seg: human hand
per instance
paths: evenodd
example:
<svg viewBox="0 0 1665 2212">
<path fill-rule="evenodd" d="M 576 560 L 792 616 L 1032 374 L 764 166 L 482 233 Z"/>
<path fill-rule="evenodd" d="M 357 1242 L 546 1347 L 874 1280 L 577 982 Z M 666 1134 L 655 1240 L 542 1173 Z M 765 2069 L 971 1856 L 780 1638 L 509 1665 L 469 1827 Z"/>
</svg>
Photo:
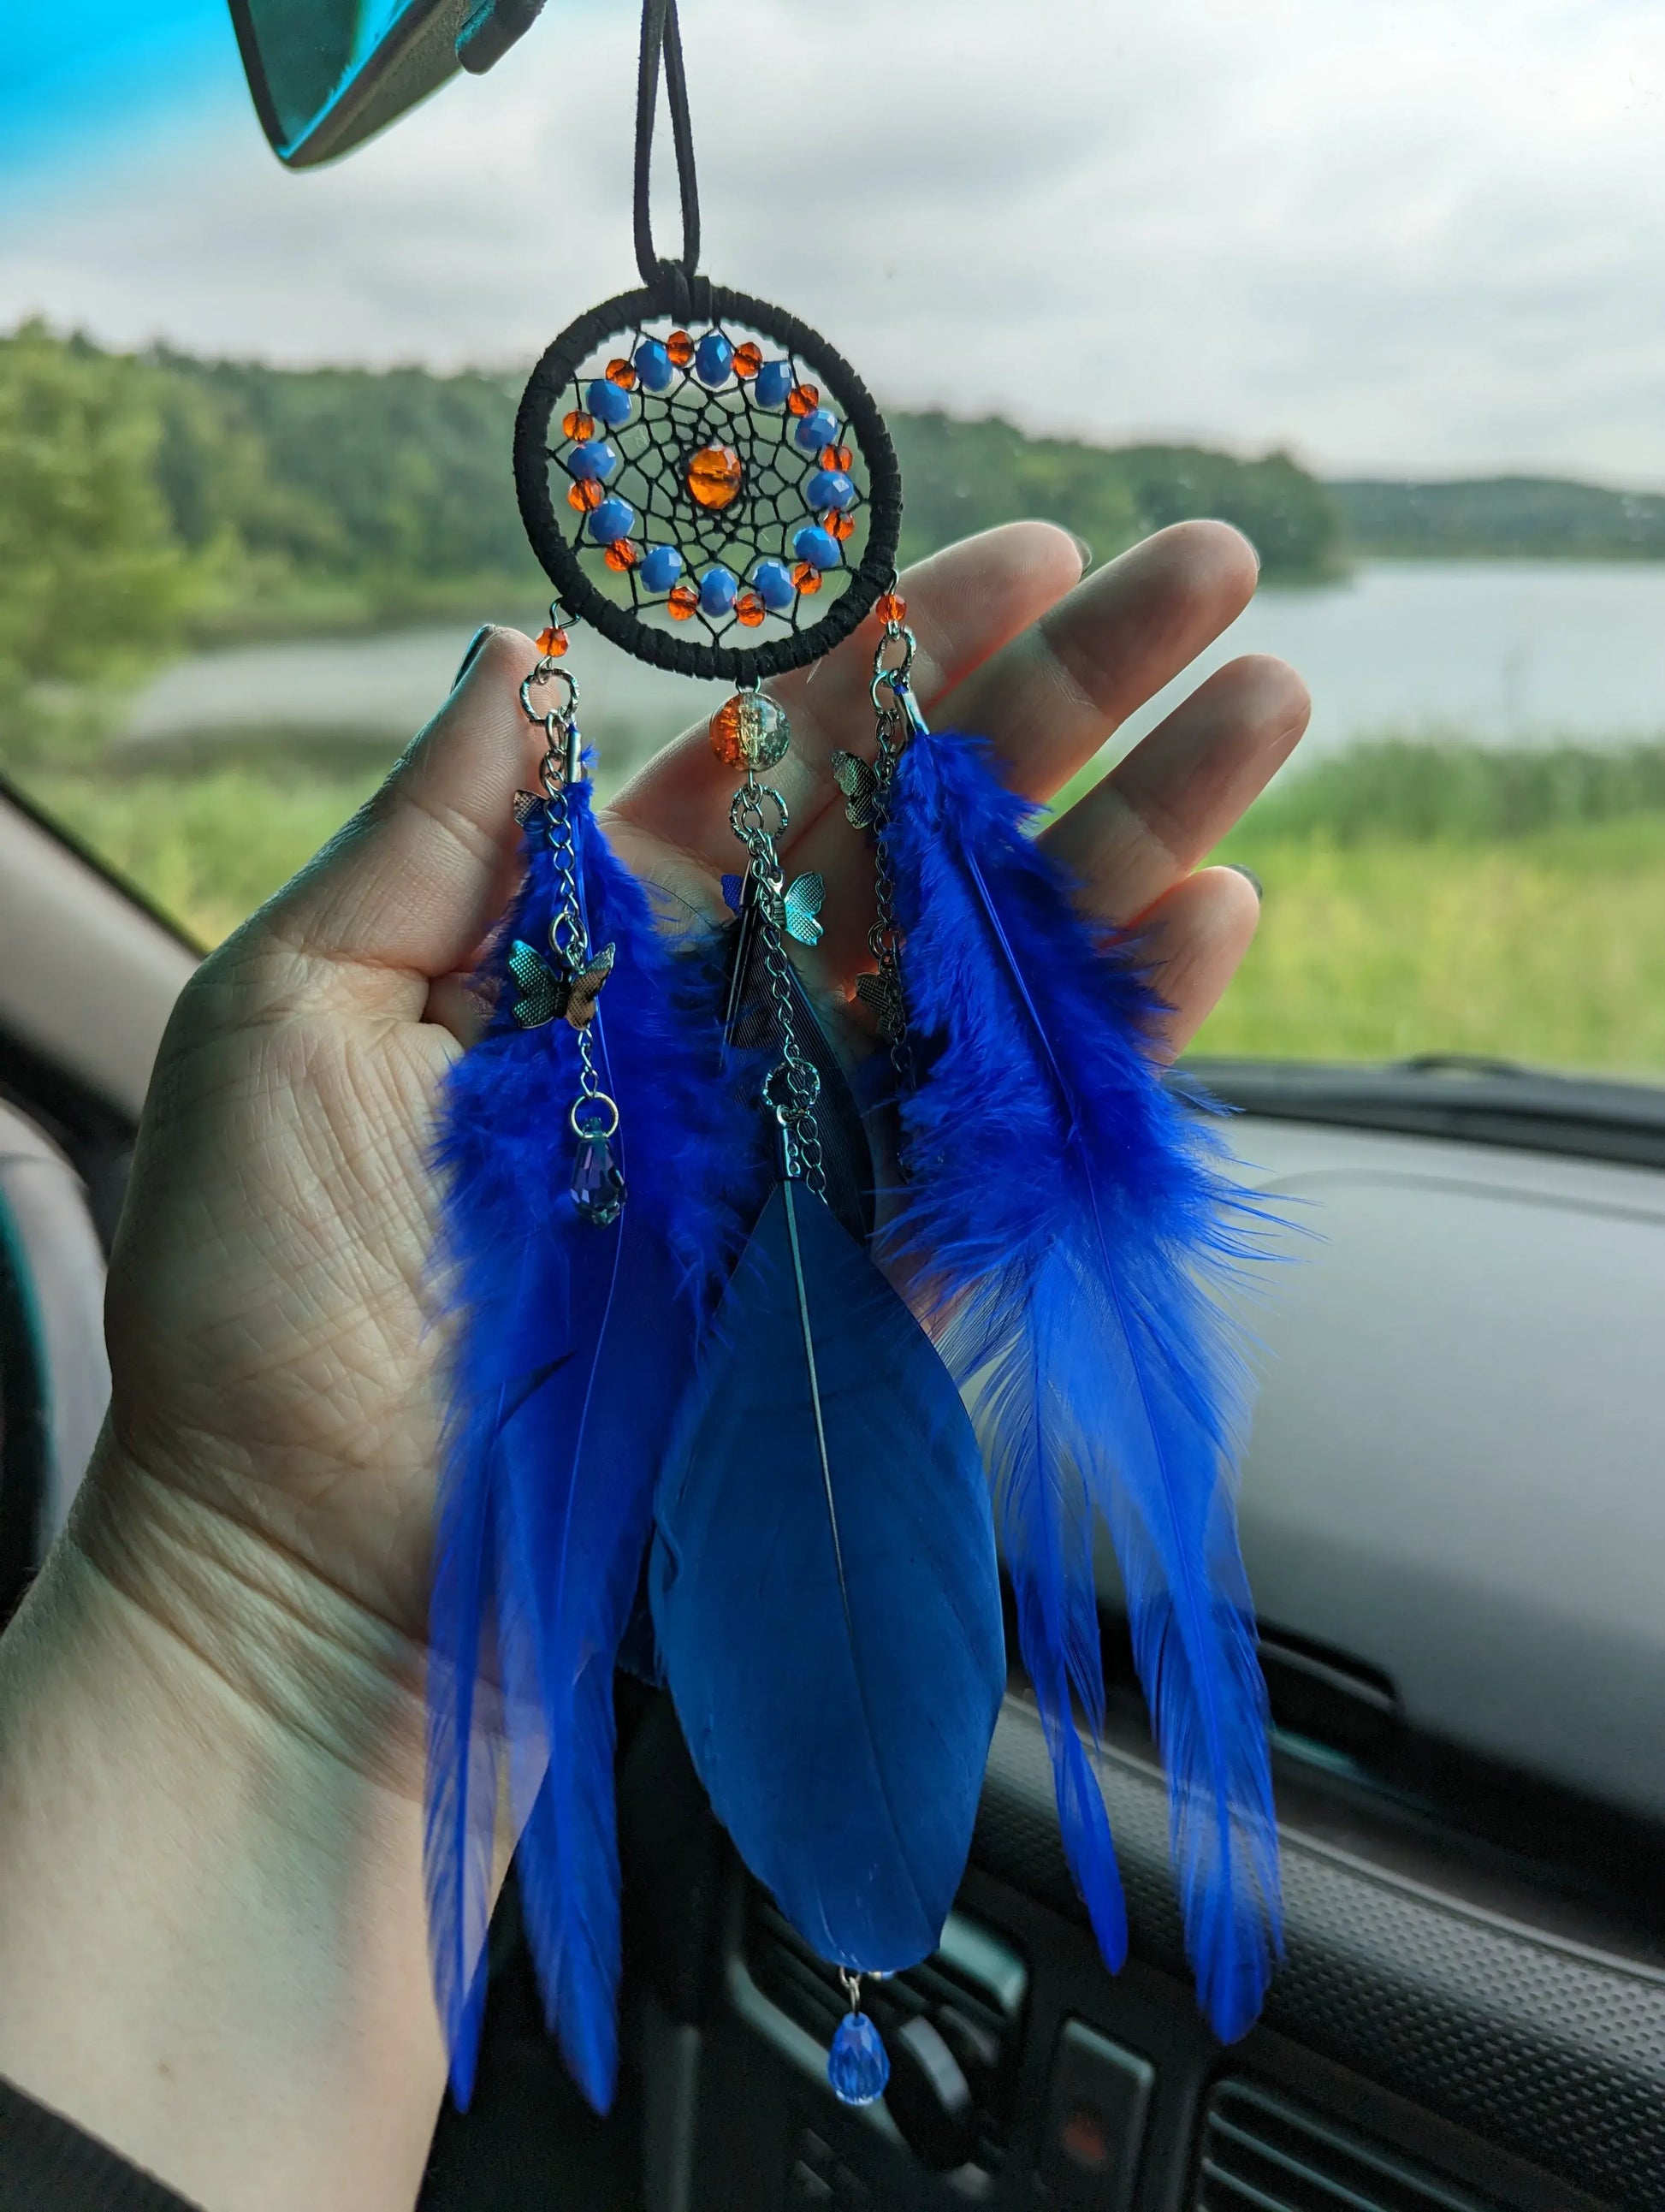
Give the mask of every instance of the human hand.
<svg viewBox="0 0 1665 2212">
<path fill-rule="evenodd" d="M 437 1336 L 424 1294 L 435 1198 L 427 1158 L 438 1091 L 471 1019 L 465 981 L 513 884 L 513 793 L 532 782 L 541 744 L 516 696 L 535 648 L 500 631 L 375 798 L 295 881 L 205 962 L 180 1000 L 159 1059 L 109 1282 L 112 1419 L 71 1534 L 79 1613 L 209 1739 L 222 1724 L 245 1748 L 231 1768 L 179 1755 L 150 1704 L 115 1747 L 139 1762 L 128 1790 L 222 1804 L 218 1818 L 282 1827 L 273 1879 L 240 1902 L 276 1947 L 317 1945 L 319 1917 L 341 1921 L 373 1972 L 340 1957 L 328 2002 L 305 1981 L 276 2011 L 251 1960 L 241 2001 L 222 1989 L 215 2064 L 237 2072 L 233 2108 L 253 2112 L 197 2165 L 163 2168 L 219 2205 L 398 2203 L 399 2173 L 417 2172 L 443 2072 L 426 1984 L 420 1869 L 422 1650 L 438 1438 Z M 1224 525 L 1169 529 L 1082 583 L 1073 541 L 1047 525 L 1016 525 L 949 550 L 902 580 L 919 646 L 913 684 L 929 720 L 988 735 L 1015 785 L 1044 800 L 1236 617 L 1255 589 L 1254 556 Z M 1177 1049 L 1212 1006 L 1253 935 L 1258 902 L 1240 874 L 1198 864 L 1285 759 L 1305 726 L 1305 690 L 1281 663 L 1246 659 L 1219 671 L 1046 835 L 1099 914 L 1145 930 Z M 836 749 L 872 752 L 871 623 L 824 662 L 779 684 L 794 744 L 775 775 L 794 824 L 783 858 L 827 883 L 819 982 L 836 997 L 852 992 L 871 914 L 871 855 L 846 823 L 829 764 Z M 700 728 L 661 753 L 603 817 L 622 857 L 702 912 L 720 913 L 717 881 L 736 853 L 726 816 L 733 778 L 714 761 Z M 140 2070 L 106 2117 L 63 2094 L 99 2061 L 97 2022 L 21 2078 L 156 2163 L 154 2083 Z M 28 2053 L 30 1973 L 43 2018 L 63 2018 L 62 1962 L 14 1911 L 12 1947 L 0 1911 L 0 1953 L 15 2044 Z M 321 2014 L 353 2044 L 404 2051 L 399 2095 L 373 2091 L 322 2045 L 302 2063 L 294 2046 Z M 0 1833 L 70 1903 L 75 1863 L 24 1808 Z M 237 1971 L 208 1945 L 179 1976 L 176 2007 L 202 2043 L 202 1979 Z M 207 1887 L 218 1865 L 196 1803 L 172 1840 Z M 70 1717 L 102 1760 L 110 1748 L 109 1701 L 88 1697 Z M 244 2050 L 236 2022 L 259 2004 L 262 2042 Z M 143 2031 L 170 2051 L 182 2032 L 173 2019 Z M 264 2166 L 246 2155 L 264 2124 L 272 2141 Z M 212 2103 L 218 2079 L 211 2065 L 191 2090 Z M 121 1616 L 117 1633 L 99 1612 L 100 1589 Z M 0 2071 L 15 2063 L 0 2027 Z M 95 1954 L 100 1923 L 78 1930 Z"/>
</svg>

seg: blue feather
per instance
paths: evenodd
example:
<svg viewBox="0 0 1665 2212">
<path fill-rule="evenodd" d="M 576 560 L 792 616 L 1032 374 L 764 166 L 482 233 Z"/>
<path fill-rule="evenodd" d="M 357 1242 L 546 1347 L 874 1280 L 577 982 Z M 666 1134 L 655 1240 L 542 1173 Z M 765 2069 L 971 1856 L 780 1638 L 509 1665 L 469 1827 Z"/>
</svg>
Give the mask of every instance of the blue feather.
<svg viewBox="0 0 1665 2212">
<path fill-rule="evenodd" d="M 999 1531 L 1016 1590 L 1021 1648 L 1047 1729 L 1066 1852 L 1109 1963 L 1124 1955 L 1127 1927 L 1105 1808 L 1074 1723 L 1073 1701 L 1096 1739 L 1103 1724 L 1103 1680 L 1091 1548 L 1095 1515 L 1109 1524 L 1122 1570 L 1135 1656 L 1170 1780 L 1173 1844 L 1188 1948 L 1205 2011 L 1224 2039 L 1241 2035 L 1256 2015 L 1280 1941 L 1278 1864 L 1264 1693 L 1235 1522 L 1235 1468 L 1248 1418 L 1249 1374 L 1237 1336 L 1215 1294 L 1255 1249 L 1255 1212 L 1228 1174 L 1219 1139 L 1166 1091 L 1152 1045 L 1161 1006 L 1128 946 L 1084 917 L 1068 883 L 1025 832 L 1034 811 L 997 781 L 980 741 L 919 732 L 902 752 L 884 836 L 896 886 L 908 1013 L 926 1079 L 903 1108 L 905 1183 L 888 1247 L 930 1311 L 949 1366 L 970 1395 L 991 1467 Z"/>
<path fill-rule="evenodd" d="M 823 1203 L 796 1182 L 777 1184 L 725 1293 L 660 1486 L 650 1580 L 659 1647 L 690 1752 L 714 1808 L 748 1865 L 819 1954 L 857 1972 L 890 1972 L 914 1964 L 934 1948 L 963 1871 L 1006 1671 L 1000 1604 L 987 1494 L 976 1441 L 958 1395 L 928 1338 Z"/>
<path fill-rule="evenodd" d="M 590 945 L 618 947 L 589 1030 L 602 1084 L 620 1108 L 615 1151 L 629 1194 L 617 1221 L 604 1227 L 580 1217 L 568 1190 L 574 1146 L 568 1115 L 580 1089 L 577 1033 L 562 1019 L 525 1030 L 513 1016 L 524 975 L 509 972 L 513 946 L 545 948 L 559 894 L 543 805 L 529 811 L 522 888 L 486 965 L 496 1006 L 486 1036 L 449 1073 L 434 1153 L 446 1191 L 438 1250 L 442 1292 L 453 1315 L 450 1395 L 430 1620 L 428 1778 L 425 1857 L 434 1974 L 459 2103 L 471 2094 L 483 1996 L 483 1960 L 504 1743 L 528 1933 L 547 2008 L 574 2076 L 599 2109 L 610 2103 L 616 2071 L 619 1923 L 613 1796 L 612 1668 L 631 1613 L 651 1524 L 653 1486 L 710 1297 L 736 1243 L 727 1197 L 745 1173 L 722 1095 L 714 969 L 678 953 L 644 892 L 610 854 L 580 781 L 568 797 Z"/>
</svg>

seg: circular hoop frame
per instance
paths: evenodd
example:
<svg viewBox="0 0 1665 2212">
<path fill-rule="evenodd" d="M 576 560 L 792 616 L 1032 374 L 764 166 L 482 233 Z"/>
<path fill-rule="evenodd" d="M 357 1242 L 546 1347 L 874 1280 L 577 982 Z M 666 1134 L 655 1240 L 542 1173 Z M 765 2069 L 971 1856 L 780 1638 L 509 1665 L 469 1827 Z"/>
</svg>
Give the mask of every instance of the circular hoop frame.
<svg viewBox="0 0 1665 2212">
<path fill-rule="evenodd" d="M 901 471 L 884 416 L 855 371 L 817 333 L 779 307 L 696 278 L 690 287 L 684 277 L 620 295 L 590 311 L 558 336 L 535 366 L 520 403 L 513 447 L 517 496 L 528 540 L 568 611 L 635 657 L 686 676 L 752 683 L 817 659 L 854 631 L 893 582 L 902 514 Z M 863 556 L 825 615 L 809 627 L 747 648 L 705 644 L 650 628 L 633 611 L 608 598 L 584 570 L 566 536 L 550 492 L 548 440 L 556 410 L 587 357 L 607 338 L 655 318 L 686 319 L 742 323 L 807 361 L 842 410 L 868 468 L 868 537 Z"/>
</svg>

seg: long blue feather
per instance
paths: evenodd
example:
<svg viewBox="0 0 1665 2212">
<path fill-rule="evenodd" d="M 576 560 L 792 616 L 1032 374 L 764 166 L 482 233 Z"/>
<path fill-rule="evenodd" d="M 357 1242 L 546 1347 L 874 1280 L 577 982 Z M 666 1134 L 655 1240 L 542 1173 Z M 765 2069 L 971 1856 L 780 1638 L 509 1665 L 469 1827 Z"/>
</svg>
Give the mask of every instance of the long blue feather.
<svg viewBox="0 0 1665 2212">
<path fill-rule="evenodd" d="M 599 2109 L 609 2105 L 616 2074 L 619 1917 L 613 1790 L 612 1666 L 632 1608 L 651 1523 L 653 1487 L 711 1291 L 735 1244 L 726 1198 L 744 1174 L 721 1092 L 714 969 L 678 954 L 645 894 L 609 852 L 580 782 L 568 798 L 590 945 L 618 950 L 589 1031 L 603 1085 L 620 1107 L 615 1152 L 628 1188 L 622 1215 L 607 1227 L 581 1218 L 569 1193 L 574 1142 L 568 1118 L 580 1085 L 576 1034 L 563 1019 L 523 1030 L 507 958 L 516 939 L 544 952 L 559 895 L 542 803 L 529 812 L 522 886 L 486 966 L 496 1006 L 486 1036 L 449 1073 L 434 1152 L 445 1192 L 439 1247 L 441 1285 L 453 1317 L 450 1398 L 431 1609 L 426 1872 L 435 1979 L 459 2103 L 471 2095 L 483 1998 L 483 1959 L 504 1747 L 528 1933 L 548 2012 L 575 2078 Z"/>
<path fill-rule="evenodd" d="M 905 1182 L 889 1246 L 921 1296 L 985 1436 L 1000 1536 L 1017 1595 L 1021 1648 L 1047 1729 L 1067 1856 L 1109 1964 L 1126 1953 L 1125 1916 L 1103 1797 L 1074 1723 L 1073 1702 L 1096 1738 L 1103 1724 L 1103 1680 L 1091 1551 L 1095 1514 L 1108 1522 L 1122 1569 L 1136 1661 L 1169 1776 L 1174 1850 L 1189 1951 L 1205 2011 L 1224 2039 L 1241 2035 L 1256 2015 L 1280 1941 L 1277 1850 L 1262 1680 L 1235 1524 L 1235 1468 L 1248 1416 L 1249 1370 L 1217 1291 L 1255 1248 L 1254 1212 L 1227 1173 L 1220 1140 L 1164 1089 L 1152 1043 L 1161 1006 L 1128 946 L 1085 918 L 1066 881 L 1025 832 L 1034 811 L 998 781 L 981 741 L 919 732 L 902 753 L 884 834 L 904 940 L 903 989 L 924 1080 L 903 1108 Z"/>
<path fill-rule="evenodd" d="M 994 1534 L 978 1446 L 957 1393 L 927 1336 L 820 1199 L 789 1182 L 773 1192 L 725 1293 L 660 1486 L 650 1581 L 659 1647 L 691 1757 L 717 1812 L 748 1865 L 819 1954 L 856 1971 L 890 1972 L 914 1964 L 934 1948 L 964 1869 L 1006 1668 Z"/>
</svg>

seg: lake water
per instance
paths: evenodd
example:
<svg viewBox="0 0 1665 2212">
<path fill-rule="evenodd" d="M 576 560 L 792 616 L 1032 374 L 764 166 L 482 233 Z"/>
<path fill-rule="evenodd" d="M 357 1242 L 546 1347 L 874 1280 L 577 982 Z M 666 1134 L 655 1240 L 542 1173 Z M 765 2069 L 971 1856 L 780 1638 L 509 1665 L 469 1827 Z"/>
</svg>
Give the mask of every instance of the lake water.
<svg viewBox="0 0 1665 2212">
<path fill-rule="evenodd" d="M 1223 640 L 1127 727 L 1123 742 L 1142 734 L 1208 670 L 1243 652 L 1278 653 L 1303 671 L 1315 697 L 1308 757 L 1378 732 L 1459 732 L 1496 744 L 1566 738 L 1589 743 L 1665 735 L 1665 564 L 1369 562 L 1335 586 L 1266 588 Z M 351 640 L 303 641 L 216 652 L 174 665 L 138 696 L 124 735 L 136 747 L 228 742 L 400 744 L 446 696 L 471 630 L 460 624 Z M 616 770 L 681 727 L 725 693 L 642 666 L 597 638 L 583 636 L 574 653 L 586 730 L 610 750 Z"/>
</svg>

